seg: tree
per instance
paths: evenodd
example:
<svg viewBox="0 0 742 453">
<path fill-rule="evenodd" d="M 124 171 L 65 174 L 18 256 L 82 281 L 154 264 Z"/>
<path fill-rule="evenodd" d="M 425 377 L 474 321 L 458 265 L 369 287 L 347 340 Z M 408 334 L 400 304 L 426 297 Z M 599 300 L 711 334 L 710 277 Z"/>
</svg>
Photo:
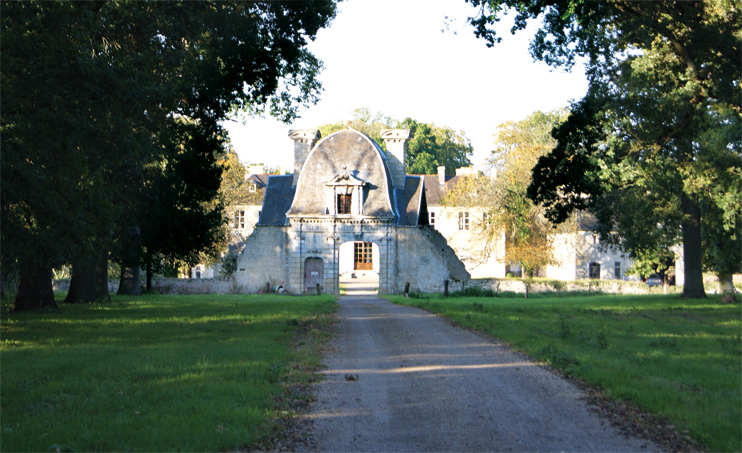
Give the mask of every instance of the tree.
<svg viewBox="0 0 742 453">
<path fill-rule="evenodd" d="M 374 113 L 367 108 L 359 108 L 352 111 L 352 119 L 345 122 L 332 123 L 321 125 L 318 129 L 324 138 L 337 131 L 350 127 L 367 135 L 375 141 L 386 151 L 385 144 L 381 136 L 381 132 L 386 129 L 404 128 L 410 130 L 410 136 L 406 146 L 405 171 L 409 174 L 436 174 L 438 166 L 446 166 L 446 174 L 455 174 L 456 169 L 471 165 L 470 157 L 473 153 L 473 147 L 463 131 L 457 133 L 448 127 L 442 127 L 427 123 L 421 123 L 409 117 L 400 122 L 379 112 Z"/>
<path fill-rule="evenodd" d="M 222 202 L 218 196 L 223 168 L 216 162 L 224 148 L 224 135 L 218 126 L 214 125 L 210 130 L 195 122 L 182 119 L 172 128 L 169 140 L 170 152 L 161 166 L 150 168 L 149 183 L 142 192 L 139 214 L 134 221 L 140 237 L 132 249 L 131 261 L 125 263 L 128 268 L 137 268 L 142 264 L 147 267 L 147 290 L 151 289 L 152 263 L 156 260 L 163 260 L 171 265 L 178 263 L 193 267 L 207 256 L 215 261 L 226 244 L 225 216 Z M 135 281 L 131 284 L 134 291 L 140 291 L 136 270 L 131 274 Z"/>
<path fill-rule="evenodd" d="M 685 272 L 684 298 L 705 297 L 702 279 L 703 259 L 701 206 L 707 202 L 724 206 L 738 186 L 732 183 L 718 189 L 722 195 L 711 196 L 697 186 L 702 174 L 720 177 L 727 174 L 739 174 L 740 151 L 730 143 L 717 147 L 704 146 L 702 138 L 709 125 L 718 130 L 728 125 L 724 111 L 739 117 L 741 93 L 740 78 L 741 57 L 740 10 L 734 2 L 643 2 L 621 1 L 602 2 L 504 1 L 468 0 L 482 8 L 479 16 L 470 19 L 478 35 L 493 45 L 500 40 L 491 26 L 510 8 L 517 12 L 512 32 L 524 29 L 530 19 L 543 18 L 542 25 L 531 44 L 532 56 L 551 65 L 571 68 L 579 58 L 584 59 L 589 85 L 587 96 L 573 106 L 568 120 L 553 131 L 557 144 L 549 155 L 541 158 L 533 171 L 533 182 L 528 191 L 529 197 L 546 207 L 549 218 L 559 223 L 575 209 L 597 210 L 607 197 L 614 200 L 641 195 L 632 186 L 645 184 L 648 190 L 662 193 L 661 199 L 673 198 L 676 211 L 656 220 L 672 223 L 679 217 L 684 250 Z M 668 169 L 671 186 L 654 185 L 647 176 L 660 174 L 661 169 Z M 617 222 L 620 237 L 641 236 L 645 232 L 621 228 L 621 222 Z M 738 218 L 738 206 L 737 211 L 727 216 L 724 226 L 728 234 L 736 228 L 730 217 Z M 713 168 L 703 165 L 710 155 L 720 156 Z M 617 217 L 632 216 L 631 212 L 615 210 Z"/>
<path fill-rule="evenodd" d="M 217 163 L 222 169 L 221 181 L 218 198 L 224 206 L 230 206 L 235 204 L 240 201 L 243 197 L 247 188 L 243 184 L 247 175 L 245 168 L 239 160 L 239 157 L 230 144 L 228 151 L 220 156 Z"/>
<path fill-rule="evenodd" d="M 394 129 L 398 127 L 399 122 L 379 112 L 373 112 L 365 106 L 354 110 L 350 114 L 350 119 L 334 123 L 329 123 L 319 126 L 318 129 L 322 137 L 326 137 L 335 132 L 345 129 L 349 127 L 362 133 L 368 136 L 377 143 L 386 151 L 385 143 L 381 137 L 381 132 L 386 129 Z"/>
<path fill-rule="evenodd" d="M 531 181 L 531 169 L 537 160 L 553 148 L 555 141 L 550 135 L 551 129 L 565 120 L 568 111 L 556 110 L 548 113 L 535 112 L 519 122 L 510 121 L 497 126 L 495 147 L 488 161 L 496 177 L 493 183 L 491 178 L 485 176 L 460 178 L 455 186 L 446 196 L 444 202 L 448 205 L 486 208 L 486 221 L 479 225 L 482 252 L 487 256 L 495 251 L 503 235 L 505 239 L 504 260 L 509 263 L 519 263 L 524 269 L 523 277 L 533 273 L 537 269 L 556 262 L 553 252 L 554 233 L 562 233 L 574 228 L 574 222 L 567 222 L 555 230 L 553 226 L 544 216 L 544 210 L 526 196 L 526 190 Z"/>
<path fill-rule="evenodd" d="M 446 166 L 446 174 L 455 174 L 456 169 L 472 165 L 469 158 L 473 153 L 473 148 L 470 141 L 462 131 L 458 133 L 447 127 L 442 127 L 426 123 L 420 123 L 409 117 L 400 122 L 400 127 L 410 130 L 410 138 L 407 144 L 407 151 L 405 160 L 406 170 L 408 174 L 436 174 L 438 166 Z"/>
<path fill-rule="evenodd" d="M 14 309 L 22 310 L 54 305 L 50 277 L 52 268 L 67 263 L 84 270 L 93 267 L 104 251 L 116 249 L 136 224 L 139 202 L 128 202 L 128 197 L 139 197 L 150 169 L 167 164 L 172 155 L 167 155 L 170 132 L 182 117 L 193 119 L 203 138 L 215 132 L 219 121 L 238 108 L 255 114 L 265 111 L 286 121 L 295 118 L 298 106 L 314 103 L 321 88 L 316 76 L 322 65 L 305 47 L 334 16 L 336 6 L 332 0 L 309 2 L 15 2 L 3 3 L 1 85 L 3 96 L 3 114 L 0 127 L 3 137 L 2 221 L 3 269 L 18 265 L 21 282 Z M 192 168 L 185 163 L 178 170 Z"/>
</svg>

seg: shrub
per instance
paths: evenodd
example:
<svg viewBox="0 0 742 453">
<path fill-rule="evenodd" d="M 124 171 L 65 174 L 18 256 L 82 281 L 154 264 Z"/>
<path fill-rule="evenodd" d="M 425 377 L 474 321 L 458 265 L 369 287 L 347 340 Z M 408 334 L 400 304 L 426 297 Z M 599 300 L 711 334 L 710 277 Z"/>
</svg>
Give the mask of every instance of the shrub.
<svg viewBox="0 0 742 453">
<path fill-rule="evenodd" d="M 228 292 L 229 290 L 229 294 L 242 294 L 246 291 L 244 285 L 241 285 L 234 282 L 232 282 L 229 287 Z"/>
<path fill-rule="evenodd" d="M 237 263 L 239 255 L 236 249 L 230 249 L 225 256 L 221 259 L 221 265 L 220 276 L 223 278 L 228 278 L 232 276 L 237 269 Z"/>
</svg>

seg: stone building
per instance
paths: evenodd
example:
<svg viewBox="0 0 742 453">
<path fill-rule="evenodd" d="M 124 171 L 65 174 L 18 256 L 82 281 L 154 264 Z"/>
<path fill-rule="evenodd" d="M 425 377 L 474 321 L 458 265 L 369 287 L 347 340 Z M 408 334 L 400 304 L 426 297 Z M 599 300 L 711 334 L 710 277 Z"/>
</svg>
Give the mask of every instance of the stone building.
<svg viewBox="0 0 742 453">
<path fill-rule="evenodd" d="M 248 197 L 240 203 L 233 206 L 232 215 L 232 234 L 234 237 L 232 242 L 243 242 L 252 232 L 259 219 L 266 188 L 268 183 L 268 179 L 271 175 L 262 172 L 263 166 L 257 166 L 261 173 L 252 173 L 246 175 L 245 184 L 247 184 Z M 255 170 L 254 166 L 249 170 Z"/>
<path fill-rule="evenodd" d="M 510 274 L 520 277 L 520 266 L 516 263 L 505 263 L 503 259 L 506 245 L 504 234 L 496 244 L 485 244 L 482 239 L 481 230 L 485 225 L 486 210 L 482 208 L 470 207 L 446 206 L 443 201 L 446 195 L 462 178 L 478 176 L 478 172 L 471 167 L 456 169 L 456 175 L 446 175 L 446 167 L 438 167 L 438 175 L 423 175 L 429 219 L 429 223 L 443 235 L 465 265 L 472 278 L 502 278 Z M 537 270 L 535 276 L 567 281 L 583 279 L 604 279 L 639 280 L 636 276 L 626 276 L 625 271 L 634 264 L 627 252 L 610 247 L 602 246 L 595 231 L 595 218 L 589 215 L 581 215 L 575 232 L 557 234 L 554 239 L 553 248 L 557 263 Z M 682 266 L 681 260 L 675 266 Z"/>
<path fill-rule="evenodd" d="M 245 248 L 239 259 L 235 280 L 250 292 L 256 292 L 269 286 L 281 285 L 291 293 L 312 292 L 319 285 L 324 292 L 338 294 L 341 269 L 366 270 L 378 274 L 379 294 L 401 293 L 408 282 L 412 291 L 441 292 L 446 282 L 465 282 L 471 278 L 464 265 L 442 235 L 428 224 L 427 203 L 424 190 L 425 178 L 404 174 L 405 144 L 410 132 L 406 130 L 387 130 L 382 133 L 388 151 L 384 152 L 381 147 L 366 135 L 348 128 L 321 139 L 317 130 L 292 130 L 288 135 L 294 142 L 294 174 L 268 177 L 257 226 L 245 242 Z"/>
<path fill-rule="evenodd" d="M 468 207 L 446 206 L 443 201 L 449 190 L 453 189 L 461 178 L 476 177 L 479 173 L 471 167 L 458 168 L 455 175 L 446 175 L 446 167 L 440 166 L 437 175 L 422 175 L 428 210 L 428 223 L 443 235 L 465 265 L 472 278 L 502 278 L 506 276 L 506 264 L 499 258 L 504 256 L 505 239 L 503 234 L 498 242 L 494 244 L 487 244 L 481 233 L 481 229 L 485 224 L 486 209 L 477 207 Z"/>
</svg>

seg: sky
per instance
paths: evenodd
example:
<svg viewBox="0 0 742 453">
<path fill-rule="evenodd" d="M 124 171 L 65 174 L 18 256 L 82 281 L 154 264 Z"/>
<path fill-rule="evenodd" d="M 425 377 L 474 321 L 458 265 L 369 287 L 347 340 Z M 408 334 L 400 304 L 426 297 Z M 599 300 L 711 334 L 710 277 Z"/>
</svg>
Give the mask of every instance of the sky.
<svg viewBox="0 0 742 453">
<path fill-rule="evenodd" d="M 339 4 L 339 13 L 327 29 L 320 30 L 315 41 L 310 43 L 309 50 L 324 63 L 324 69 L 319 77 L 324 89 L 317 104 L 300 110 L 300 118 L 289 125 L 271 118 L 238 118 L 224 123 L 241 162 L 293 168 L 293 143 L 288 137 L 289 129 L 316 129 L 319 125 L 348 120 L 353 110 L 363 106 L 397 120 L 410 117 L 420 122 L 431 123 L 461 131 L 471 140 L 474 150 L 472 161 L 477 167 L 490 155 L 498 125 L 511 120 L 520 120 L 537 110 L 548 111 L 568 105 L 584 96 L 587 86 L 584 70 L 576 67 L 570 74 L 534 61 L 528 52 L 528 43 L 538 24 L 532 24 L 528 29 L 512 35 L 505 20 L 500 26 L 503 41 L 488 49 L 484 40 L 475 38 L 472 27 L 466 23 L 466 18 L 475 14 L 475 10 L 463 0 L 347 0 Z"/>
</svg>

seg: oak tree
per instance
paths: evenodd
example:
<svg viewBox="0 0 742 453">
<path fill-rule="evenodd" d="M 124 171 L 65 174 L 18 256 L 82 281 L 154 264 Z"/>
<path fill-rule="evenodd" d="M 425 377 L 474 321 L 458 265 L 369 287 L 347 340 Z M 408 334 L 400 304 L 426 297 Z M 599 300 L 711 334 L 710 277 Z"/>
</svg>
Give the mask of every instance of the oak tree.
<svg viewBox="0 0 742 453">
<path fill-rule="evenodd" d="M 22 278 L 14 309 L 21 310 L 54 305 L 50 279 L 52 267 L 67 264 L 90 270 L 106 250 L 116 251 L 132 229 L 138 228 L 138 202 L 127 203 L 127 197 L 139 197 L 147 181 L 148 169 L 165 166 L 173 160 L 168 134 L 181 118 L 189 118 L 202 130 L 195 135 L 205 137 L 215 133 L 218 122 L 238 108 L 255 114 L 266 111 L 286 121 L 296 117 L 297 107 L 315 102 L 321 87 L 316 77 L 322 63 L 307 51 L 307 44 L 336 14 L 334 0 L 307 2 L 8 2 L 3 4 L 0 82 L 3 95 L 3 113 L 0 127 L 3 137 L 2 222 L 3 268 L 18 266 Z M 204 147 L 188 158 L 202 159 L 209 150 Z M 185 163 L 178 170 L 211 167 Z M 194 204 L 185 203 L 183 215 Z M 182 194 L 197 192 L 190 188 Z"/>
<path fill-rule="evenodd" d="M 476 34 L 494 46 L 500 39 L 493 26 L 509 11 L 516 12 L 512 33 L 524 29 L 530 20 L 541 19 L 541 26 L 531 43 L 531 55 L 551 65 L 571 68 L 578 60 L 584 62 L 589 83 L 588 94 L 572 107 L 569 119 L 553 131 L 557 144 L 550 154 L 541 158 L 533 171 L 533 182 L 529 189 L 529 197 L 546 207 L 549 218 L 557 222 L 562 221 L 575 209 L 598 210 L 608 197 L 618 201 L 627 192 L 633 197 L 642 196 L 634 186 L 645 184 L 648 191 L 664 193 L 659 198 L 673 200 L 674 211 L 663 220 L 670 224 L 678 219 L 684 251 L 684 297 L 705 297 L 702 278 L 703 262 L 701 207 L 706 203 L 716 204 L 725 214 L 725 234 L 732 236 L 739 214 L 739 205 L 729 203 L 738 187 L 735 183 L 722 185 L 713 197 L 699 186 L 702 174 L 724 180 L 723 175 L 740 173 L 740 150 L 731 142 L 722 143 L 718 147 L 706 146 L 702 137 L 710 124 L 715 131 L 727 125 L 726 114 L 740 116 L 742 51 L 741 12 L 734 1 L 642 2 L 625 1 L 593 2 L 569 1 L 467 0 L 481 7 L 479 16 L 470 19 Z M 631 218 L 632 212 L 618 209 L 625 203 L 614 204 L 613 223 L 604 228 L 637 239 L 647 232 L 622 224 L 618 217 Z M 648 176 L 662 174 L 673 183 L 662 187 Z M 721 159 L 706 159 L 710 155 L 719 155 Z M 716 162 L 712 167 L 702 165 L 709 161 Z M 600 221 L 612 220 L 605 215 Z"/>
</svg>

